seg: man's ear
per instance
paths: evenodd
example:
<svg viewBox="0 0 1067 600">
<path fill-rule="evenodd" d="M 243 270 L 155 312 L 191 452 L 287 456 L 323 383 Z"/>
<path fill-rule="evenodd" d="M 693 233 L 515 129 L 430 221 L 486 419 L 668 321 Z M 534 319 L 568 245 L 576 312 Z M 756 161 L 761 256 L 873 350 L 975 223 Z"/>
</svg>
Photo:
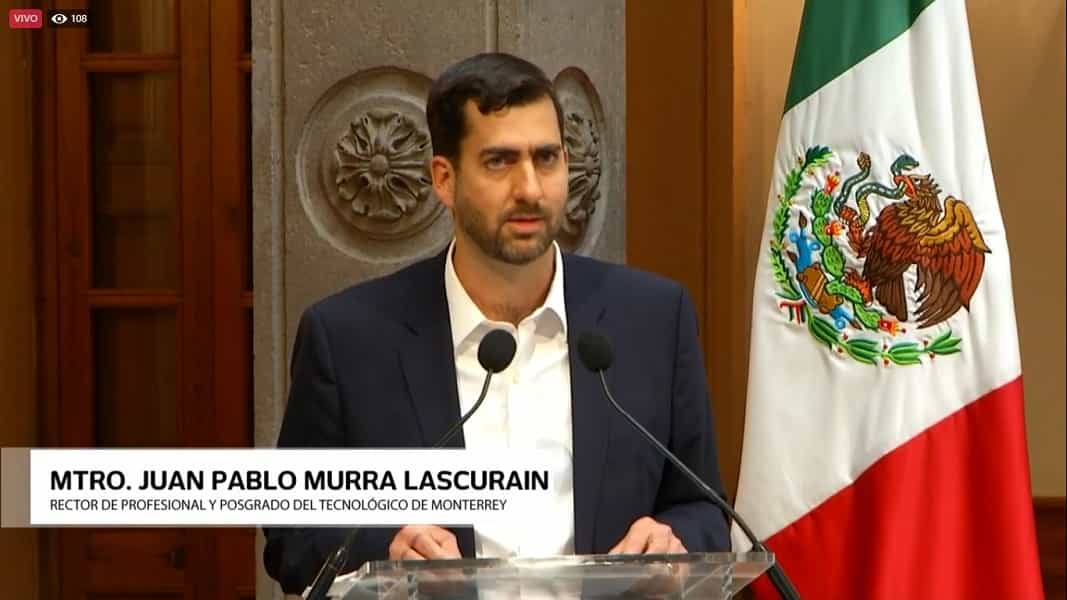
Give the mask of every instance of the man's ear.
<svg viewBox="0 0 1067 600">
<path fill-rule="evenodd" d="M 455 181 L 456 175 L 455 170 L 450 160 L 443 156 L 439 155 L 434 155 L 430 162 L 430 172 L 433 190 L 438 199 L 450 210 L 454 207 L 455 187 Z"/>
</svg>

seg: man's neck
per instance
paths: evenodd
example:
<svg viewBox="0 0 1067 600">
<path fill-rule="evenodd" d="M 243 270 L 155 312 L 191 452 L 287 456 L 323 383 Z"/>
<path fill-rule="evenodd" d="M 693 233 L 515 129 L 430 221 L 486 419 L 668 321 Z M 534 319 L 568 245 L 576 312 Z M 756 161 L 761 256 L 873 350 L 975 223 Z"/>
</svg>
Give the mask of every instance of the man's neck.
<svg viewBox="0 0 1067 600">
<path fill-rule="evenodd" d="M 471 299 L 489 320 L 508 322 L 517 325 L 545 301 L 553 279 L 555 264 L 555 251 L 553 245 L 541 256 L 524 265 L 513 265 L 486 256 L 471 242 L 457 238 L 452 261 L 457 277 Z"/>
</svg>

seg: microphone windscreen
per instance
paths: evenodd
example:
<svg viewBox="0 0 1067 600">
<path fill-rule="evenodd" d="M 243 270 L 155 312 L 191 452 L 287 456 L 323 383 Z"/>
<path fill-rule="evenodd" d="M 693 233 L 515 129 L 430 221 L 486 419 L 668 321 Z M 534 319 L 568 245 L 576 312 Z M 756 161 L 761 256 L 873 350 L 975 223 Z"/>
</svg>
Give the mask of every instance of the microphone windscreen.
<svg viewBox="0 0 1067 600">
<path fill-rule="evenodd" d="M 593 332 L 582 332 L 577 341 L 577 348 L 580 360 L 585 367 L 591 371 L 598 372 L 607 370 L 613 363 L 613 354 L 611 346 L 607 338 L 600 334 Z"/>
<path fill-rule="evenodd" d="M 479 362 L 484 369 L 492 373 L 498 373 L 506 369 L 513 359 L 516 352 L 516 340 L 508 331 L 501 329 L 495 329 L 484 336 L 479 345 L 477 354 Z"/>
</svg>

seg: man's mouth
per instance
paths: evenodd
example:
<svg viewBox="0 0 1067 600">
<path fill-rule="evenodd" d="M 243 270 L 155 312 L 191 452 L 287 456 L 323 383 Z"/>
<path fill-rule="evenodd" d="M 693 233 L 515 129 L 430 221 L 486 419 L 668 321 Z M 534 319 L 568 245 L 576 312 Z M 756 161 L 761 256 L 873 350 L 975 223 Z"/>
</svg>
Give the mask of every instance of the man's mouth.
<svg viewBox="0 0 1067 600">
<path fill-rule="evenodd" d="M 517 213 L 511 214 L 506 217 L 506 221 L 511 222 L 532 222 L 544 220 L 544 216 L 541 212 L 533 213 L 527 213 L 521 212 Z"/>
<path fill-rule="evenodd" d="M 537 230 L 542 226 L 543 220 L 542 216 L 528 215 L 515 215 L 508 218 L 506 222 L 514 229 L 520 232 L 533 232 Z"/>
</svg>

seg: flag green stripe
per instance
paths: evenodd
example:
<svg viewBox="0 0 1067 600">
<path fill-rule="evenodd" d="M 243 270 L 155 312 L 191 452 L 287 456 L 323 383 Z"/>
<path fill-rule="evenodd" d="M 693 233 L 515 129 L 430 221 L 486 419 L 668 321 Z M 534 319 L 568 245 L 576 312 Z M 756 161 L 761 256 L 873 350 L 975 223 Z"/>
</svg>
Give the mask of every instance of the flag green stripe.
<svg viewBox="0 0 1067 600">
<path fill-rule="evenodd" d="M 935 0 L 806 0 L 785 106 L 786 112 L 838 76 L 907 30 L 919 14 Z M 887 81 L 891 81 L 891 74 L 886 74 Z"/>
</svg>

